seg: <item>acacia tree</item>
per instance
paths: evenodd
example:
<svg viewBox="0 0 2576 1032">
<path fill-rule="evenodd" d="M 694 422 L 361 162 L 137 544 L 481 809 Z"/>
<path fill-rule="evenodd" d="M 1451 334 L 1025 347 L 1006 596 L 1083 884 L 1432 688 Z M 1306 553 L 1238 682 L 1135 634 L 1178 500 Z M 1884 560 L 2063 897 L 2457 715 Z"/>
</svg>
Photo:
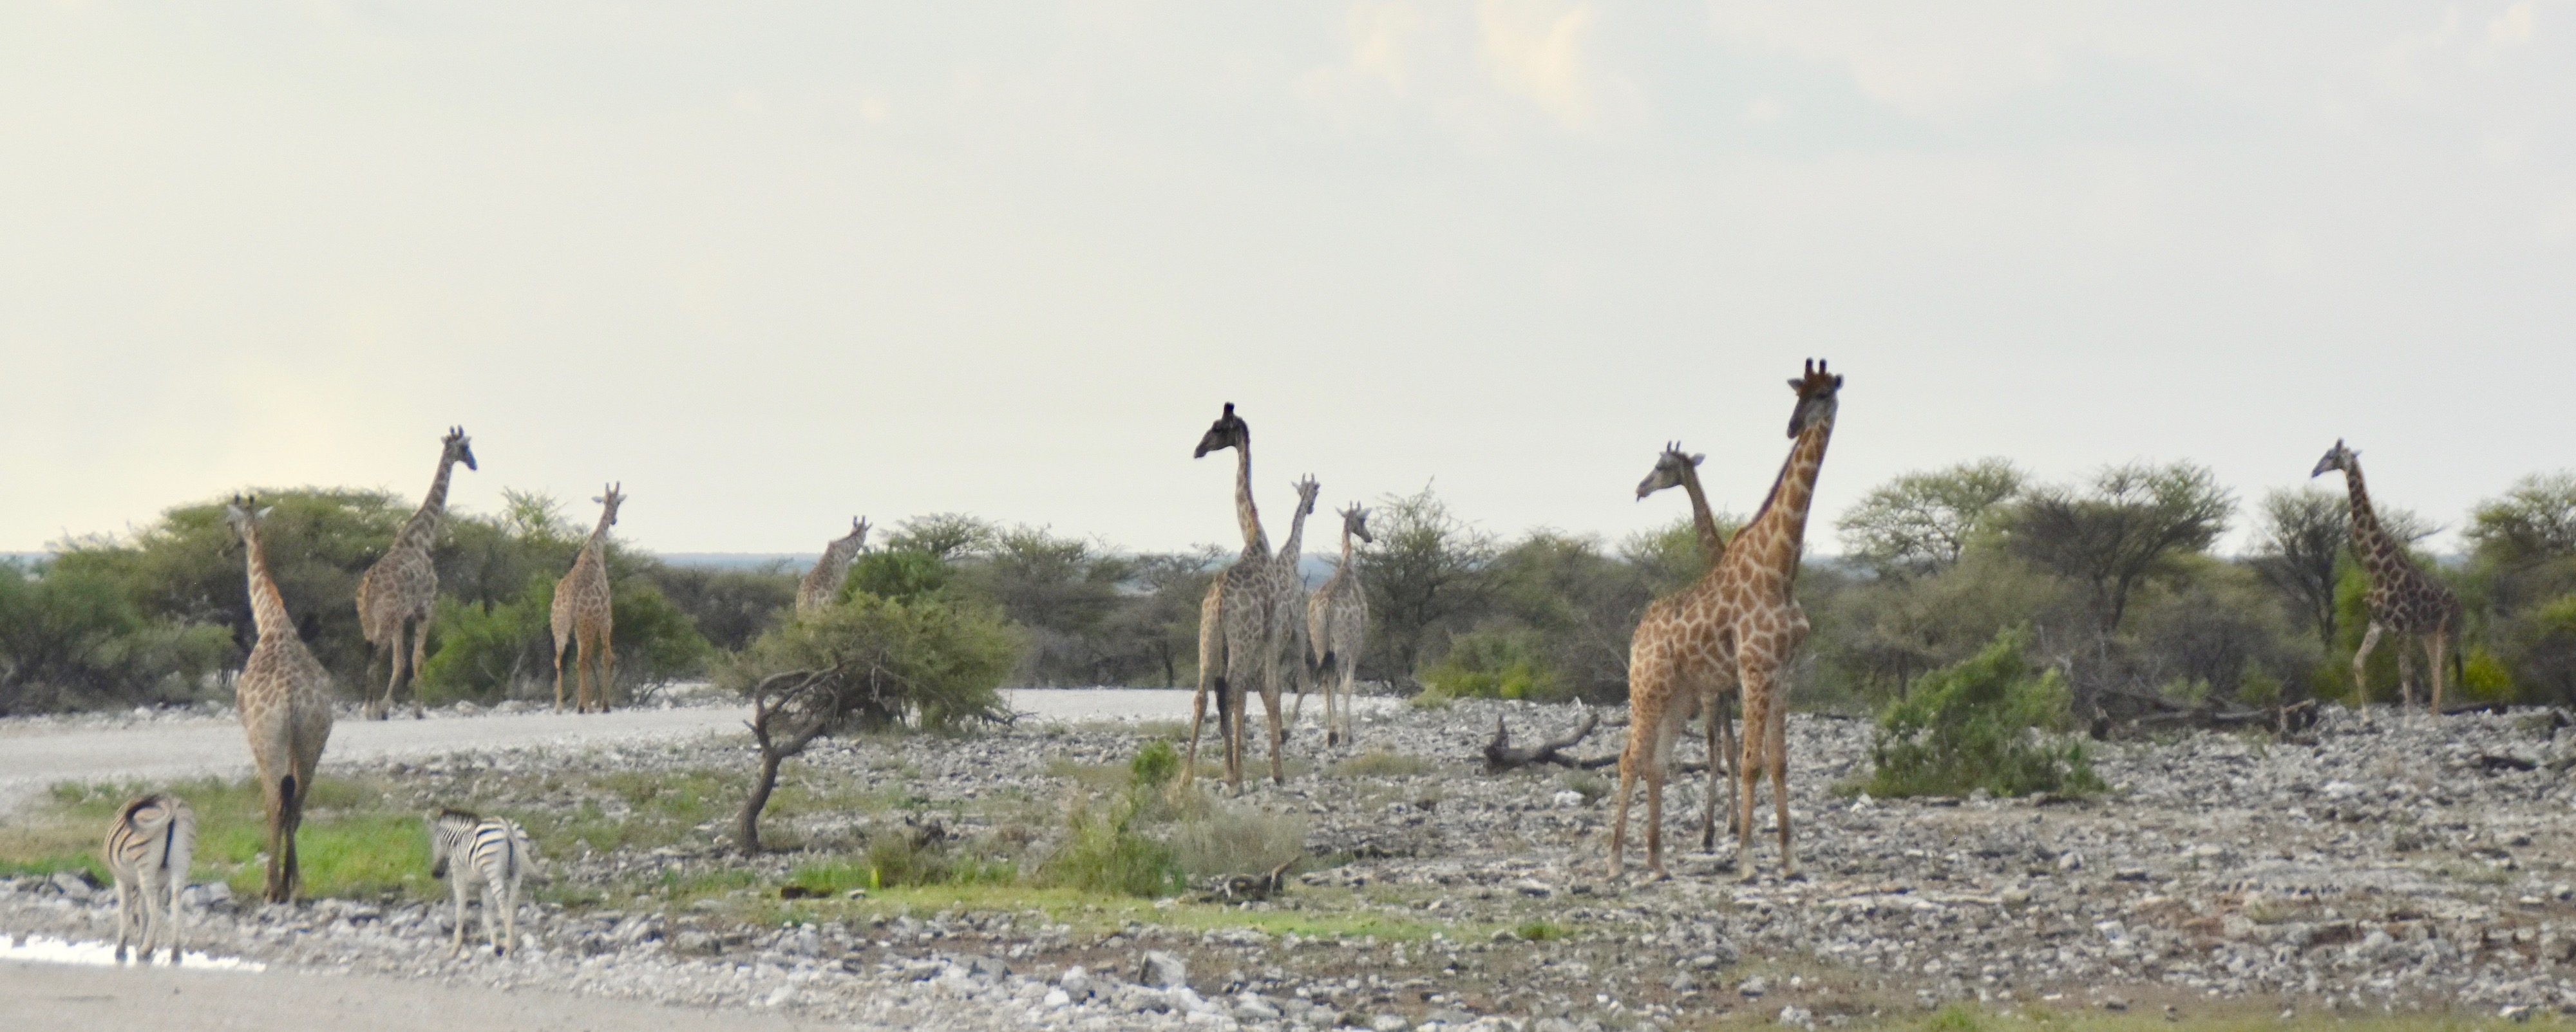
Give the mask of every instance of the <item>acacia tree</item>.
<svg viewBox="0 0 2576 1032">
<path fill-rule="evenodd" d="M 1419 494 L 1383 496 L 1370 517 L 1377 541 L 1359 550 L 1355 557 L 1369 600 L 1371 619 L 1390 679 L 1414 677 L 1433 631 L 1479 608 L 1492 593 L 1488 570 L 1499 551 L 1495 537 L 1456 517 L 1427 484 Z"/>
<path fill-rule="evenodd" d="M 1974 539 L 1988 528 L 2027 484 L 2023 472 L 2002 458 L 1988 458 L 1935 471 L 1907 473 L 1870 491 L 1836 523 L 1847 555 L 1870 564 L 1882 577 L 1905 577 L 1936 573 L 1956 564 Z"/>
<path fill-rule="evenodd" d="M 2234 505 L 2232 493 L 2217 484 L 2211 470 L 2190 462 L 2160 466 L 2138 463 L 2109 467 L 2097 474 L 2085 490 L 2051 486 L 2033 491 L 2012 512 L 2009 530 L 2014 551 L 2035 564 L 2085 586 L 2102 634 L 2118 630 L 2134 592 L 2176 555 L 2205 552 L 2225 530 Z"/>
</svg>

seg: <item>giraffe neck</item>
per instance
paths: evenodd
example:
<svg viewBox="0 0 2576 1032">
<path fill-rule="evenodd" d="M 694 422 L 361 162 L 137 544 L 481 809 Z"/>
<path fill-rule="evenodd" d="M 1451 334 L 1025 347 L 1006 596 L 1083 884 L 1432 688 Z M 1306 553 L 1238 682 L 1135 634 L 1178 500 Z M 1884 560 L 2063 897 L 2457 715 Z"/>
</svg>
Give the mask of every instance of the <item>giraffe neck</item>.
<svg viewBox="0 0 2576 1032">
<path fill-rule="evenodd" d="M 845 578 L 848 570 L 861 548 L 861 542 L 855 538 L 843 538 L 829 544 L 824 554 L 807 578 L 808 588 L 837 588 Z"/>
<path fill-rule="evenodd" d="M 2363 475 L 2356 460 L 2349 460 L 2344 470 L 2350 502 L 2351 542 L 2356 557 L 2374 581 L 2384 580 L 2399 566 L 2404 554 L 2377 519 L 2367 493 Z"/>
<path fill-rule="evenodd" d="M 425 549 L 434 539 L 443 517 L 455 457 L 444 455 L 421 505 L 397 536 L 397 547 L 415 547 Z"/>
<path fill-rule="evenodd" d="M 1723 557 L 1725 545 L 1696 473 L 1696 467 L 1686 461 L 1682 467 L 1681 481 L 1692 505 L 1694 528 L 1707 566 L 1713 570 Z"/>
<path fill-rule="evenodd" d="M 1798 438 L 1773 487 L 1751 523 L 1737 535 L 1737 552 L 1749 552 L 1751 560 L 1785 576 L 1794 576 L 1803 550 L 1803 535 L 1813 495 L 1813 490 L 1832 430 L 1829 418 L 1805 429 Z"/>
<path fill-rule="evenodd" d="M 1303 526 L 1309 513 L 1308 507 L 1304 505 L 1301 497 L 1301 503 L 1292 517 L 1291 530 L 1281 547 L 1278 557 L 1280 562 L 1293 568 L 1301 556 Z"/>
<path fill-rule="evenodd" d="M 251 524 L 244 533 L 245 543 L 248 591 L 255 625 L 260 639 L 267 640 L 274 636 L 284 640 L 296 638 L 297 632 L 271 574 L 265 556 L 263 540 L 256 524 Z"/>
<path fill-rule="evenodd" d="M 604 545 L 611 527 L 608 514 L 604 511 L 601 518 L 585 542 L 576 563 L 576 567 L 602 568 L 604 564 Z"/>
<path fill-rule="evenodd" d="M 1271 553 L 1267 537 L 1261 526 L 1251 487 L 1251 464 L 1249 438 L 1247 433 L 1245 439 L 1238 444 L 1238 478 L 1236 494 L 1236 506 L 1239 522 L 1245 538 L 1245 556 L 1268 559 Z"/>
</svg>

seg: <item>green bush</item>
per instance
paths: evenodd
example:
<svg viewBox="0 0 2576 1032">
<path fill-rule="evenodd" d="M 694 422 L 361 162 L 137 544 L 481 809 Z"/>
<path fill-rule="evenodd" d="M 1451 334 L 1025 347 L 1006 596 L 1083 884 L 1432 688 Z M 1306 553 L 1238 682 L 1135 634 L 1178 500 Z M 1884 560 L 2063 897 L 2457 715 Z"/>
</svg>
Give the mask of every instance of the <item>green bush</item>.
<svg viewBox="0 0 2576 1032">
<path fill-rule="evenodd" d="M 926 551 L 911 549 L 891 549 L 865 553 L 855 561 L 845 579 L 840 598 L 844 601 L 862 595 L 910 603 L 943 595 L 955 573 L 945 560 Z"/>
<path fill-rule="evenodd" d="M 488 704 L 517 695 L 538 695 L 550 688 L 552 672 L 549 619 L 553 579 L 538 574 L 520 596 L 506 603 L 471 603 L 450 596 L 440 597 L 434 623 L 436 644 L 420 674 L 420 698 L 425 704 L 438 705 L 466 698 Z"/>
<path fill-rule="evenodd" d="M 1111 894 L 1155 899 L 1178 894 L 1186 887 L 1186 877 L 1172 847 L 1145 834 L 1140 827 L 1141 793 L 1133 792 L 1103 800 L 1091 799 L 1077 804 L 1069 816 L 1070 835 L 1043 867 L 1040 878 L 1045 884 Z"/>
<path fill-rule="evenodd" d="M 53 568 L 33 577 L 15 563 L 0 562 L 0 714 L 16 714 L 85 706 L 189 699 L 208 675 L 239 654 L 229 629 L 220 625 L 148 618 L 115 580 L 93 567 Z"/>
<path fill-rule="evenodd" d="M 950 730 L 971 721 L 1001 721 L 1008 717 L 997 690 L 1026 647 L 1018 628 L 985 607 L 937 598 L 902 601 L 859 593 L 841 605 L 797 616 L 717 667 L 717 684 L 746 692 L 768 676 L 793 670 L 823 671 L 835 718 L 868 730 L 905 725 L 931 730 Z"/>
<path fill-rule="evenodd" d="M 1178 752 L 1169 740 L 1157 738 L 1141 748 L 1130 763 L 1131 783 L 1143 789 L 1155 789 L 1169 783 L 1176 774 L 1182 761 Z"/>
<path fill-rule="evenodd" d="M 2015 628 L 2002 633 L 1975 657 L 1920 677 L 1907 697 L 1883 710 L 1872 749 L 1875 772 L 1865 789 L 1876 796 L 1964 795 L 1980 787 L 1998 796 L 2018 796 L 2038 792 L 2087 792 L 2101 789 L 2082 744 L 2061 744 L 2048 736 L 2068 724 L 2069 693 L 2056 670 L 2034 672 L 2025 658 L 2029 633 Z"/>
<path fill-rule="evenodd" d="M 1442 661 L 1422 674 L 1426 694 L 1441 699 L 1470 698 L 1528 699 L 1540 701 L 1560 701 L 1569 696 L 1560 677 L 1548 664 L 1536 635 L 1523 629 L 1482 630 L 1456 635 Z"/>
</svg>

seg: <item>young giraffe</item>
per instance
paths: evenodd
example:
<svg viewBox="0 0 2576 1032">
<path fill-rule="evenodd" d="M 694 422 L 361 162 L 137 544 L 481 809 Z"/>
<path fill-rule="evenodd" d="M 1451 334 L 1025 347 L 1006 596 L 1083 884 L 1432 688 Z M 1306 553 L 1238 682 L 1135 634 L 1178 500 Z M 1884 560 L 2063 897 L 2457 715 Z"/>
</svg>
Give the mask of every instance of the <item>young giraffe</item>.
<svg viewBox="0 0 2576 1032">
<path fill-rule="evenodd" d="M 1228 402 L 1221 416 L 1202 437 L 1193 458 L 1232 447 L 1239 454 L 1235 509 L 1246 542 L 1241 556 L 1216 579 L 1202 605 L 1198 691 L 1193 700 L 1193 733 L 1181 784 L 1185 788 L 1195 776 L 1199 733 L 1212 687 L 1218 699 L 1220 735 L 1226 743 L 1228 782 L 1238 796 L 1241 792 L 1243 760 L 1243 711 L 1252 682 L 1257 680 L 1269 718 L 1273 780 L 1284 785 L 1278 683 L 1281 633 L 1274 611 L 1277 598 L 1276 564 L 1254 503 L 1250 485 L 1250 432 Z"/>
<path fill-rule="evenodd" d="M 1320 486 L 1310 474 L 1291 484 L 1300 499 L 1292 517 L 1291 530 L 1276 555 L 1274 571 L 1278 583 L 1272 611 L 1279 624 L 1281 676 L 1292 683 L 1296 703 L 1287 723 L 1292 727 L 1302 719 L 1302 702 L 1310 686 L 1306 662 L 1310 630 L 1301 616 L 1307 611 L 1309 594 L 1301 571 L 1303 526 L 1314 510 Z"/>
<path fill-rule="evenodd" d="M 2462 600 L 2416 565 L 2403 544 L 2383 529 L 2369 500 L 2357 455 L 2339 439 L 2312 470 L 2312 478 L 2336 469 L 2345 472 L 2351 509 L 2350 546 L 2371 581 L 2366 600 L 2370 622 L 2353 661 L 2356 706 L 2367 710 L 2366 663 L 2385 630 L 2398 633 L 2401 695 L 2406 706 L 2414 703 L 2413 655 L 2405 639 L 2420 638 L 2427 654 L 2431 674 L 2430 713 L 2442 713 L 2446 655 L 2456 658 L 2457 637 L 2465 617 Z"/>
<path fill-rule="evenodd" d="M 1785 707 L 1779 675 L 1807 633 L 1808 623 L 1793 594 L 1813 487 L 1830 437 L 1842 378 L 1811 360 L 1803 377 L 1789 382 L 1799 399 L 1789 424 L 1792 451 L 1761 509 L 1725 550 L 1719 566 L 1691 588 L 1650 606 L 1631 643 L 1631 730 L 1620 760 L 1621 783 L 1611 842 L 1610 871 L 1615 876 L 1620 869 L 1633 783 L 1642 774 L 1648 785 L 1647 831 L 1650 869 L 1661 878 L 1660 799 L 1672 739 L 1691 707 L 1711 698 L 1706 689 L 1688 691 L 1731 664 L 1744 704 L 1744 736 L 1737 772 L 1738 865 L 1743 877 L 1751 878 L 1752 809 L 1757 776 L 1768 769 L 1777 813 L 1784 877 L 1796 876 L 1786 784 Z"/>
<path fill-rule="evenodd" d="M 1315 668 L 1311 678 L 1318 680 L 1325 699 L 1327 745 L 1349 744 L 1355 740 L 1349 724 L 1357 663 L 1364 648 L 1368 618 L 1366 594 L 1353 561 L 1353 539 L 1374 543 L 1365 523 L 1369 511 L 1356 504 L 1340 512 L 1343 526 L 1340 563 L 1331 578 L 1310 598 L 1307 615 L 1311 657 Z"/>
<path fill-rule="evenodd" d="M 356 598 L 364 636 L 371 646 L 371 653 L 385 655 L 389 674 L 383 696 L 369 700 L 364 712 L 367 719 L 384 720 L 397 696 L 425 662 L 426 633 L 435 610 L 438 574 L 430 556 L 443 519 L 452 468 L 460 461 L 471 471 L 477 468 L 469 440 L 460 427 L 453 427 L 442 439 L 442 457 L 421 506 L 399 532 L 386 553 L 363 575 Z M 405 632 L 410 631 L 409 661 L 406 665 Z M 416 716 L 419 708 L 415 697 L 413 709 Z"/>
<path fill-rule="evenodd" d="M 572 568 L 557 584 L 551 605 L 550 622 L 555 648 L 556 711 L 564 707 L 563 659 L 566 648 L 579 644 L 576 656 L 576 712 L 608 712 L 616 659 L 612 639 L 612 597 L 604 559 L 604 546 L 624 497 L 620 492 L 621 484 L 609 484 L 603 496 L 593 498 L 604 506 L 599 520 Z M 595 661 L 602 667 L 595 694 L 590 670 Z"/>
<path fill-rule="evenodd" d="M 263 796 L 268 836 L 265 900 L 272 903 L 290 902 L 301 886 L 296 841 L 305 802 L 333 724 L 331 677 L 304 645 L 270 575 L 258 524 L 273 510 L 258 507 L 251 497 L 239 496 L 227 507 L 226 518 L 245 546 L 248 589 L 258 639 L 236 680 L 237 709 L 244 726 Z"/>
<path fill-rule="evenodd" d="M 820 560 L 801 580 L 795 600 L 795 612 L 801 614 L 826 608 L 835 601 L 852 563 L 863 548 L 869 526 L 864 516 L 853 520 L 853 530 L 847 535 L 829 542 Z"/>
<path fill-rule="evenodd" d="M 1721 662 L 1710 668 L 1700 669 L 1695 679 L 1702 695 L 1699 708 L 1706 731 L 1709 785 L 1704 801 L 1702 849 L 1714 851 L 1717 831 L 1717 810 L 1725 775 L 1731 772 L 1735 745 L 1732 725 L 1736 691 L 1734 672 Z M 1721 565 L 1726 545 L 1695 471 L 1705 455 L 1685 453 L 1675 440 L 1660 454 L 1654 467 L 1636 490 L 1639 501 L 1659 490 L 1682 486 L 1692 505 L 1693 523 L 1705 570 L 1714 571 Z M 1727 807 L 1728 825 L 1735 823 L 1735 807 Z"/>
</svg>

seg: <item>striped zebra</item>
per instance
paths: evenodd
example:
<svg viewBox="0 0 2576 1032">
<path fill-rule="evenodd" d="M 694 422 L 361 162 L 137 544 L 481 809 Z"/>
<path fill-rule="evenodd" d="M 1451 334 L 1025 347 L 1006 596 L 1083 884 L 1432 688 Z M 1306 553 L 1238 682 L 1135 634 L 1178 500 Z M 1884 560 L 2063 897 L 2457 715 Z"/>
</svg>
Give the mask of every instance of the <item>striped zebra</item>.
<svg viewBox="0 0 2576 1032">
<path fill-rule="evenodd" d="M 119 908 L 119 931 L 115 955 L 118 962 L 126 960 L 128 943 L 139 934 L 141 945 L 139 959 L 148 965 L 157 946 L 168 945 L 170 963 L 177 964 L 181 956 L 178 944 L 180 895 L 187 884 L 196 834 L 196 820 L 189 804 L 174 795 L 154 793 L 131 800 L 121 808 L 104 837 L 102 857 L 113 877 Z M 168 911 L 166 932 L 159 907 L 166 894 Z"/>
<path fill-rule="evenodd" d="M 537 863 L 524 828 L 507 818 L 485 818 L 468 811 L 445 807 L 432 818 L 432 876 L 449 880 L 456 904 L 456 919 L 450 957 L 463 951 L 469 891 L 479 883 L 484 905 L 484 925 L 496 955 L 507 955 L 509 943 L 515 942 L 515 900 L 519 884 Z"/>
</svg>

